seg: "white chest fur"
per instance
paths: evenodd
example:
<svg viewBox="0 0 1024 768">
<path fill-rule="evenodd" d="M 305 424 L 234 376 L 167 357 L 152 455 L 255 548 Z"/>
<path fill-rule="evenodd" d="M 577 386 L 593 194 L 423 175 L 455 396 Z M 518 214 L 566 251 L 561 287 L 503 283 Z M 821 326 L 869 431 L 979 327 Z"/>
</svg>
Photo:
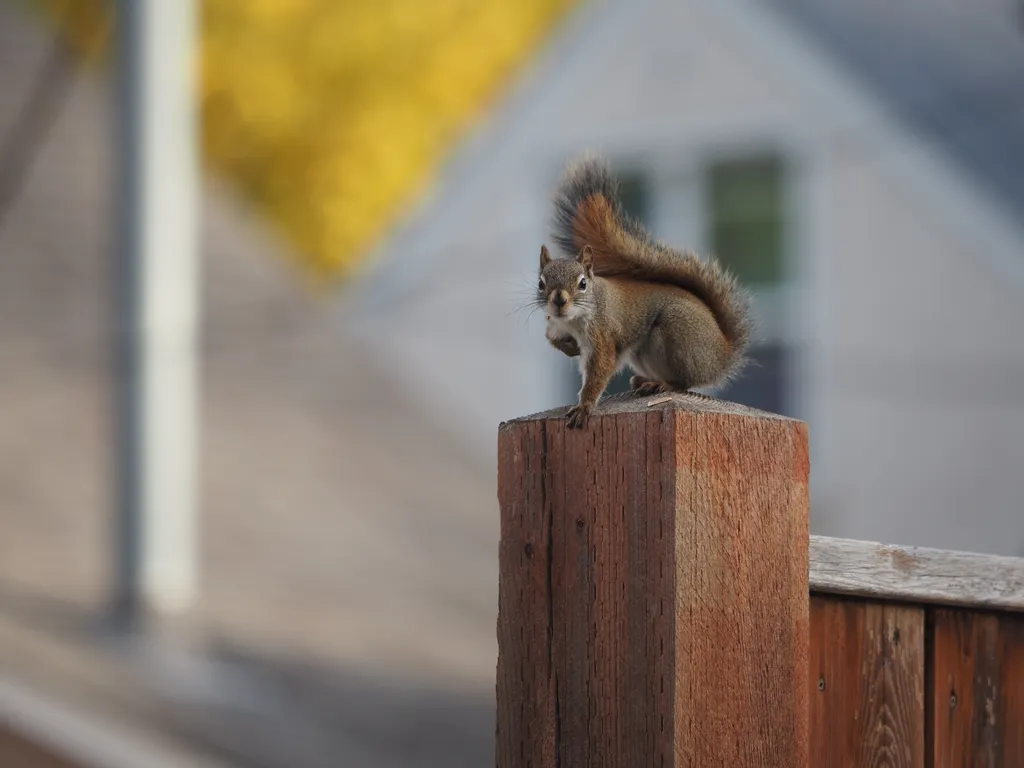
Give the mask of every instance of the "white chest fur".
<svg viewBox="0 0 1024 768">
<path fill-rule="evenodd" d="M 546 337 L 551 340 L 569 337 L 575 339 L 581 351 L 578 361 L 581 374 L 586 379 L 586 368 L 592 352 L 592 347 L 585 332 L 583 322 L 579 320 L 567 320 L 559 318 L 550 318 L 547 322 Z M 631 349 L 621 356 L 616 367 L 616 372 L 628 367 L 638 374 L 649 377 L 654 376 L 633 352 Z"/>
<path fill-rule="evenodd" d="M 572 319 L 572 320 L 554 317 L 550 317 L 547 321 L 547 335 L 549 339 L 571 337 L 575 339 L 578 343 L 582 343 L 584 336 L 582 324 L 579 320 Z"/>
<path fill-rule="evenodd" d="M 592 347 L 584 329 L 583 322 L 577 319 L 568 320 L 560 318 L 551 317 L 547 321 L 546 337 L 551 340 L 570 337 L 576 341 L 580 349 L 579 363 L 581 374 L 585 377 L 586 366 L 592 352 Z"/>
</svg>

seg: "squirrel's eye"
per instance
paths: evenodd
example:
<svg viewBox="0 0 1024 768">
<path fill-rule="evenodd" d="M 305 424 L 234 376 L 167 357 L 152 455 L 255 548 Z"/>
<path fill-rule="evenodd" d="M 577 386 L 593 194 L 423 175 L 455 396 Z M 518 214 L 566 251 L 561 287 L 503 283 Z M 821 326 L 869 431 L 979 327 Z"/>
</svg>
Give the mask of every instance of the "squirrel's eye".
<svg viewBox="0 0 1024 768">
<path fill-rule="evenodd" d="M 545 283 L 543 279 L 540 279 L 538 283 L 538 289 L 543 292 L 545 288 Z"/>
<path fill-rule="evenodd" d="M 587 286 L 587 282 L 585 277 L 581 277 L 578 284 L 579 290 L 584 291 L 586 290 Z"/>
</svg>

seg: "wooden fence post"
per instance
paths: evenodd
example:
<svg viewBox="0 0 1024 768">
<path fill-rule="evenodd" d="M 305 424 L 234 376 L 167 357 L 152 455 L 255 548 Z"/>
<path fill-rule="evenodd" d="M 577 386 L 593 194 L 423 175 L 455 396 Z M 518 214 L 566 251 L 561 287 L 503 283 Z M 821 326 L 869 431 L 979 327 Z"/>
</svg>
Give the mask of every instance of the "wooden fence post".
<svg viewBox="0 0 1024 768">
<path fill-rule="evenodd" d="M 560 410 L 503 423 L 499 434 L 499 490 L 501 525 L 498 635 L 496 760 L 498 768 L 626 768 L 807 766 L 808 754 L 809 639 L 807 437 L 805 424 L 699 396 L 675 395 L 670 398 L 615 397 L 604 401 L 586 430 L 567 430 Z"/>
</svg>

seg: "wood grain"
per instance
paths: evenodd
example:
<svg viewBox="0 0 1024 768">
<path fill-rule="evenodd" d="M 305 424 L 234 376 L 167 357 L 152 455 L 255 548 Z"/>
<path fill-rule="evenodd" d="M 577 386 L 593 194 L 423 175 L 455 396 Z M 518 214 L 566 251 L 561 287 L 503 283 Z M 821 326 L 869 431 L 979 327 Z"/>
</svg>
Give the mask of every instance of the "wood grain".
<svg viewBox="0 0 1024 768">
<path fill-rule="evenodd" d="M 1024 765 L 1024 616 L 1018 614 L 1011 616 L 1002 616 L 1000 620 L 1000 636 L 1002 652 L 1002 663 L 1005 703 L 1003 757 L 1002 766 L 1007 767 Z"/>
<path fill-rule="evenodd" d="M 1024 765 L 1024 616 L 943 609 L 934 611 L 932 618 L 933 636 L 933 677 L 928 710 L 932 725 L 931 764 L 937 768 L 969 766 L 973 768 L 996 768 Z"/>
<path fill-rule="evenodd" d="M 561 454 L 557 446 L 549 446 L 545 426 L 538 422 L 512 432 L 502 432 L 499 441 L 499 496 L 503 499 L 499 551 L 499 570 L 506 577 L 499 581 L 498 641 L 502 656 L 496 686 L 498 711 L 496 721 L 497 766 L 553 766 L 557 735 L 552 627 L 554 621 L 550 564 L 552 560 L 553 512 L 556 505 L 549 479 L 560 472 L 550 470 L 547 463 Z"/>
<path fill-rule="evenodd" d="M 917 768 L 925 766 L 924 673 L 924 611 L 920 608 L 819 596 L 811 597 L 810 686 L 810 765 L 816 768 L 887 766 L 895 768 Z"/>
<path fill-rule="evenodd" d="M 807 765 L 808 514 L 806 429 L 801 423 L 685 403 L 674 400 L 652 408 L 644 401 L 598 413 L 586 430 L 566 430 L 562 419 L 543 416 L 503 424 L 499 438 L 499 495 L 502 519 L 499 570 L 497 765 L 572 768 L 598 766 Z"/>
<path fill-rule="evenodd" d="M 806 765 L 807 703 L 806 693 L 808 625 L 807 564 L 802 552 L 809 535 L 800 511 L 806 509 L 806 433 L 801 426 L 788 428 L 777 422 L 713 414 L 678 419 L 676 431 L 676 606 L 677 760 L 680 765 Z M 718 729 L 718 744 L 708 744 L 709 726 Z"/>
<path fill-rule="evenodd" d="M 1024 559 L 914 547 L 900 547 L 872 542 L 812 536 L 810 547 L 810 584 L 812 592 L 838 594 L 922 603 L 981 608 L 1024 610 Z"/>
</svg>

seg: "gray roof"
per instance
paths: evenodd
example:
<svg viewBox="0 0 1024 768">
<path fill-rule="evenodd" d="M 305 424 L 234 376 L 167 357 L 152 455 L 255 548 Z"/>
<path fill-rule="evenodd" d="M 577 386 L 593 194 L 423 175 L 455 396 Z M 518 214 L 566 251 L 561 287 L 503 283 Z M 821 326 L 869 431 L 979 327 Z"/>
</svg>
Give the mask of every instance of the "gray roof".
<svg viewBox="0 0 1024 768">
<path fill-rule="evenodd" d="M 879 96 L 883 102 L 918 135 L 937 144 L 988 191 L 999 198 L 1017 218 L 1024 218 L 1024 5 L 1018 0 L 899 0 L 766 0 L 767 4 L 802 33 L 818 41 L 824 49 Z"/>
</svg>

